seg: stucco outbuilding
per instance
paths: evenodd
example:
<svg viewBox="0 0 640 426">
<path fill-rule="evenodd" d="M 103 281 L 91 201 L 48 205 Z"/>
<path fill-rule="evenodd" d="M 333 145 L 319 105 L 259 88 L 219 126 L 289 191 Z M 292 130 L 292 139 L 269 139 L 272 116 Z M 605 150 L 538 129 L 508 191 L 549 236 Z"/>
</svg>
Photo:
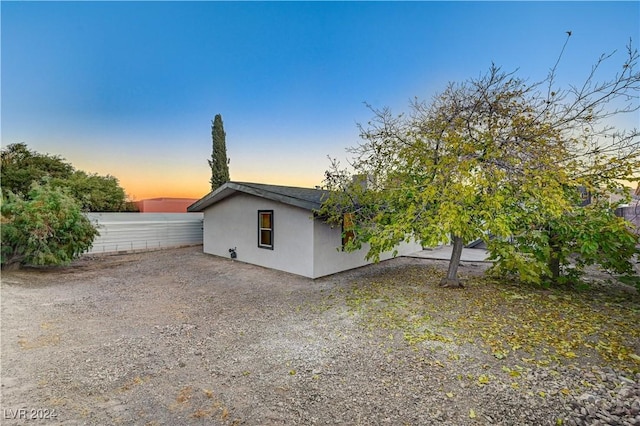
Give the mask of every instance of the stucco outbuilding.
<svg viewBox="0 0 640 426">
<path fill-rule="evenodd" d="M 243 182 L 228 182 L 188 207 L 188 212 L 203 212 L 203 251 L 209 254 L 234 258 L 241 261 L 312 278 L 316 278 L 370 264 L 365 258 L 367 247 L 354 252 L 341 251 L 342 233 L 341 228 L 333 228 L 313 214 L 319 208 L 327 194 L 325 190 Z M 397 247 L 397 255 L 410 254 L 421 250 L 420 243 L 403 243 Z M 383 253 L 381 260 L 392 258 L 392 253 Z"/>
</svg>

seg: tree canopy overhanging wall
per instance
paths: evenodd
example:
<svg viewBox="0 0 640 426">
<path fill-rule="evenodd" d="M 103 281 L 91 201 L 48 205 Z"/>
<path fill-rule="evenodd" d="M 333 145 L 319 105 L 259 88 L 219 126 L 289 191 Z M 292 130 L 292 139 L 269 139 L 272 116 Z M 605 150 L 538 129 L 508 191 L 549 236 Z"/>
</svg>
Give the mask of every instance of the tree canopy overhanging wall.
<svg viewBox="0 0 640 426">
<path fill-rule="evenodd" d="M 540 283 L 559 280 L 561 274 L 595 263 L 618 273 L 631 272 L 629 258 L 635 253 L 638 240 L 624 221 L 612 214 L 612 207 L 607 202 L 611 193 L 623 194 L 626 190 L 621 182 L 638 180 L 640 171 L 640 146 L 638 129 L 621 129 L 610 126 L 611 118 L 638 111 L 640 76 L 637 69 L 638 51 L 629 47 L 619 72 L 605 81 L 596 81 L 597 70 L 613 55 L 601 56 L 585 82 L 565 89 L 555 85 L 555 66 L 545 80 L 534 83 L 492 66 L 486 74 L 460 83 L 451 83 L 429 102 L 414 100 L 407 114 L 394 115 L 388 108 L 378 109 L 370 107 L 374 117 L 364 126 L 360 125 L 361 143 L 347 150 L 352 156 L 349 170 L 334 160 L 326 173 L 325 186 L 332 193 L 318 213 L 335 225 L 342 225 L 347 213 L 353 226 L 348 231 L 354 235 L 345 249 L 356 249 L 366 242 L 370 244 L 369 258 L 375 258 L 401 241 L 414 238 L 429 246 L 453 241 L 454 248 L 448 274 L 442 285 L 459 285 L 457 269 L 463 244 L 479 238 L 486 240 L 495 264 L 494 271 L 517 274 L 522 280 Z M 581 188 L 589 193 L 594 201 L 590 206 L 581 206 Z M 579 237 L 585 228 L 595 235 L 591 240 Z M 568 265 L 576 256 L 580 260 Z"/>
</svg>

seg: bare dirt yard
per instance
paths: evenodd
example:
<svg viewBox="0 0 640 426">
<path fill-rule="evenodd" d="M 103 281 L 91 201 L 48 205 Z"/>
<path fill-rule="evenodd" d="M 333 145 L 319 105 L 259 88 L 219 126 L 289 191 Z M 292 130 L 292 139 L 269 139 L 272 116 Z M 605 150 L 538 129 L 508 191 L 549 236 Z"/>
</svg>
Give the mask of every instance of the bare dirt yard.
<svg viewBox="0 0 640 426">
<path fill-rule="evenodd" d="M 12 424 L 261 425 L 320 424 L 379 425 L 566 425 L 601 424 L 640 425 L 640 296 L 630 287 L 600 284 L 587 291 L 564 291 L 523 288 L 479 277 L 487 265 L 467 262 L 461 269 L 468 282 L 464 290 L 443 289 L 436 286 L 447 263 L 435 260 L 400 258 L 315 281 L 201 253 L 201 246 L 152 252 L 83 258 L 66 268 L 3 272 L 1 288 L 1 424 Z"/>
</svg>

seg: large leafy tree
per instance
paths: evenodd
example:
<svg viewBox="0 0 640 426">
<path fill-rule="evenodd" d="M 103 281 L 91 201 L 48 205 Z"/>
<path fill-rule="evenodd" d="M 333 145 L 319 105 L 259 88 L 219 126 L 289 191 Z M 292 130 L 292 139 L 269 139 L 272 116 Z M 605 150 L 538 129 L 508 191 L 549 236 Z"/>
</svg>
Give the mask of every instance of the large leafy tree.
<svg viewBox="0 0 640 426">
<path fill-rule="evenodd" d="M 23 196 L 27 196 L 33 183 L 43 184 L 47 179 L 55 178 L 65 180 L 70 178 L 74 171 L 73 166 L 60 157 L 51 155 L 38 153 L 29 149 L 25 143 L 18 143 L 9 145 L 1 151 L 1 186 L 4 194 L 9 191 L 16 195 Z"/>
<path fill-rule="evenodd" d="M 620 72 L 605 82 L 595 82 L 596 71 L 609 56 L 601 57 L 584 83 L 564 90 L 555 86 L 555 66 L 544 81 L 531 84 L 494 66 L 485 75 L 459 83 L 452 83 L 430 102 L 412 101 L 409 114 L 396 116 L 387 109 L 372 109 L 374 116 L 367 126 L 360 126 L 362 143 L 348 150 L 352 155 L 351 170 L 342 169 L 335 160 L 326 175 L 325 186 L 332 191 L 320 212 L 331 224 L 343 224 L 348 213 L 352 238 L 345 248 L 351 250 L 369 244 L 368 258 L 377 259 L 381 252 L 390 250 L 401 241 L 413 238 L 428 246 L 453 241 L 453 251 L 447 276 L 441 284 L 448 286 L 459 285 L 457 271 L 463 244 L 482 238 L 488 243 L 498 266 L 537 283 L 551 275 L 553 249 L 549 248 L 550 236 L 546 239 L 546 255 L 537 257 L 515 241 L 514 237 L 537 235 L 573 216 L 578 208 L 574 200 L 580 186 L 586 188 L 596 197 L 599 191 L 617 191 L 622 188 L 619 179 L 634 180 L 639 169 L 638 130 L 620 131 L 605 124 L 611 116 L 636 111 L 640 76 L 635 69 L 638 53 L 630 47 Z M 575 238 L 568 234 L 564 242 Z"/>
<path fill-rule="evenodd" d="M 118 179 L 110 175 L 102 176 L 95 174 L 89 174 L 83 171 L 77 170 L 67 179 L 56 179 L 52 180 L 52 184 L 58 187 L 67 188 L 70 194 L 80 202 L 83 210 L 94 212 L 116 212 L 129 210 L 124 189 L 119 184 Z"/>
<path fill-rule="evenodd" d="M 60 157 L 47 154 L 42 154 L 31 150 L 23 143 L 9 145 L 1 151 L 1 186 L 3 195 L 10 193 L 20 197 L 28 199 L 31 188 L 34 183 L 42 185 L 48 182 L 54 187 L 65 188 L 70 192 L 68 193 L 79 201 L 82 209 L 86 211 L 103 212 L 128 210 L 125 191 L 119 184 L 118 179 L 110 175 L 102 176 L 77 170 L 70 164 Z"/>
<path fill-rule="evenodd" d="M 224 130 L 222 118 L 220 114 L 217 114 L 212 122 L 212 152 L 211 159 L 207 161 L 211 169 L 211 177 L 210 181 L 212 190 L 214 190 L 226 182 L 230 181 L 229 172 L 229 159 L 227 158 L 226 147 L 226 134 Z"/>
<path fill-rule="evenodd" d="M 3 198 L 1 207 L 2 219 L 1 233 L 2 238 L 1 249 L 1 261 L 3 268 L 18 265 L 53 265 L 66 264 L 90 248 L 98 231 L 82 212 L 80 203 L 61 188 L 55 188 L 48 184 L 42 185 L 34 184 L 25 198 L 10 193 Z"/>
</svg>

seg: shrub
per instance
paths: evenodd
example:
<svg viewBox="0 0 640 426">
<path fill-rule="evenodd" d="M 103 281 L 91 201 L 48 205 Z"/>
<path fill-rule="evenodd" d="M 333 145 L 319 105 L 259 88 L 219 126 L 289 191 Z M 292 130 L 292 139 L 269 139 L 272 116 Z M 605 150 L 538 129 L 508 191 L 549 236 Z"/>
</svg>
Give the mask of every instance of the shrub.
<svg viewBox="0 0 640 426">
<path fill-rule="evenodd" d="M 79 202 L 60 188 L 53 188 L 47 184 L 42 185 L 34 184 L 27 197 L 21 197 L 10 193 L 3 197 L 1 209 L 2 217 L 1 238 L 1 261 L 2 267 L 21 265 L 56 265 L 67 264 L 91 247 L 94 239 L 99 234 L 96 228 L 83 213 Z"/>
</svg>

